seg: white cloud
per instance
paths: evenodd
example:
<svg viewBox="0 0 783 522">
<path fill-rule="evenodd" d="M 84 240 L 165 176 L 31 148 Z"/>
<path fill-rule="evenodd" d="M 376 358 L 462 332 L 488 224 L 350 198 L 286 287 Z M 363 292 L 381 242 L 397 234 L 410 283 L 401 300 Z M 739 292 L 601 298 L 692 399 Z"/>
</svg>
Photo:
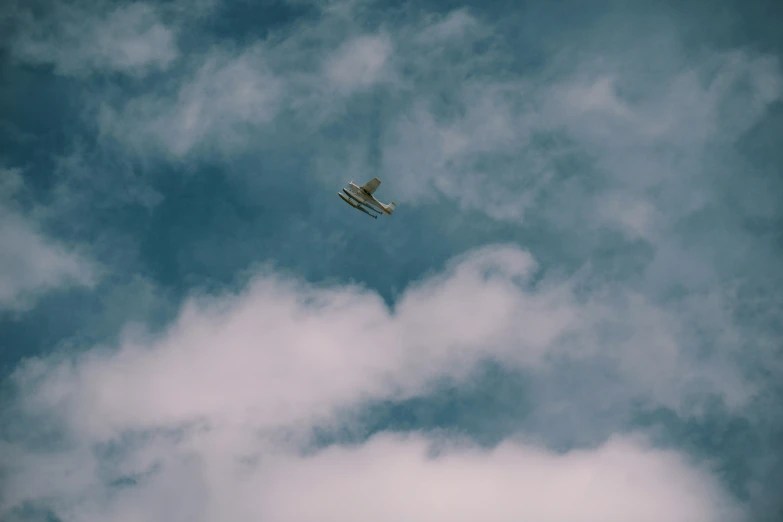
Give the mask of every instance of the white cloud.
<svg viewBox="0 0 783 522">
<path fill-rule="evenodd" d="M 709 475 L 698 471 L 675 454 L 652 449 L 637 440 L 613 439 L 600 448 L 555 455 L 530 444 L 508 442 L 492 452 L 437 442 L 441 455 L 434 459 L 425 456 L 430 438 L 378 437 L 351 449 L 332 447 L 304 457 L 298 449 L 314 426 L 338 422 L 342 412 L 373 400 L 398 399 L 424 394 L 440 376 L 469 381 L 478 362 L 491 357 L 512 368 L 546 370 L 554 356 L 578 361 L 602 356 L 623 379 L 616 407 L 623 408 L 640 396 L 676 403 L 687 398 L 693 371 L 710 380 L 710 364 L 689 365 L 677 340 L 677 326 L 664 313 L 632 300 L 615 304 L 632 312 L 577 302 L 569 284 L 544 283 L 537 289 L 528 288 L 536 265 L 528 254 L 513 247 L 496 245 L 455 258 L 446 272 L 409 288 L 390 311 L 375 293 L 355 287 L 316 288 L 272 273 L 261 274 L 239 295 L 195 298 L 185 305 L 175 324 L 159 339 L 127 331 L 118 348 L 96 347 L 67 360 L 55 355 L 23 364 L 15 373 L 17 422 L 44 417 L 66 437 L 62 450 L 48 450 L 45 457 L 15 438 L 0 447 L 11 470 L 1 508 L 7 511 L 25 500 L 53 499 L 57 514 L 85 520 L 195 517 L 204 521 L 249 516 L 280 521 L 319 519 L 333 520 L 475 518 L 480 512 L 487 521 L 533 516 L 540 520 L 644 520 L 651 519 L 719 521 L 737 514 L 720 506 L 731 504 Z M 617 336 L 631 338 L 630 344 L 606 344 L 600 333 L 618 326 L 595 318 L 611 316 L 623 325 Z M 136 486 L 112 485 L 123 477 L 136 479 Z M 95 444 L 115 448 L 104 455 Z"/>
<path fill-rule="evenodd" d="M 596 203 L 597 211 L 597 222 L 608 227 L 621 230 L 631 239 L 654 239 L 655 231 L 659 223 L 663 222 L 663 217 L 655 207 L 653 203 L 638 196 L 617 192 L 619 193 L 608 193 L 601 195 Z"/>
<path fill-rule="evenodd" d="M 740 345 L 733 319 L 718 291 L 689 297 L 664 310 L 652 297 L 673 278 L 702 289 L 714 281 L 714 271 L 665 233 L 677 220 L 709 202 L 710 173 L 703 170 L 704 151 L 714 143 L 730 145 L 780 97 L 782 78 L 775 59 L 746 53 L 707 56 L 703 61 L 677 62 L 651 90 L 642 88 L 618 56 L 546 78 L 496 74 L 509 52 L 499 45 L 478 56 L 466 52 L 488 28 L 465 12 L 372 32 L 348 23 L 345 11 L 327 9 L 323 19 L 236 50 L 217 49 L 187 59 L 185 75 L 129 101 L 103 107 L 100 131 L 146 154 L 152 148 L 176 158 L 237 152 L 265 140 L 287 141 L 288 133 L 308 133 L 314 149 L 335 149 L 334 172 L 367 171 L 357 144 L 322 131 L 358 95 L 378 85 L 393 86 L 391 118 L 383 121 L 381 176 L 409 205 L 427 202 L 422 185 L 501 221 L 522 222 L 532 209 L 562 227 L 606 226 L 655 243 L 654 259 L 635 291 L 579 280 L 533 287 L 531 256 L 514 248 L 489 248 L 457 260 L 445 274 L 408 289 L 391 311 L 375 293 L 356 288 L 316 288 L 272 274 L 261 274 L 242 294 L 191 300 L 164 337 L 124 337 L 117 347 L 94 347 L 71 359 L 43 358 L 23 365 L 15 376 L 25 414 L 47 416 L 70 436 L 72 448 L 41 456 L 13 441 L 0 449 L 14 468 L 3 508 L 30 498 L 52 497 L 59 514 L 83 520 L 268 518 L 285 521 L 307 519 L 309 506 L 320 519 L 469 517 L 504 520 L 520 518 L 590 520 L 737 520 L 737 512 L 722 511 L 722 493 L 711 479 L 677 457 L 632 440 L 615 439 L 600 448 L 558 456 L 531 445 L 510 442 L 493 454 L 461 446 L 434 460 L 421 457 L 429 438 L 377 438 L 350 450 L 335 447 L 306 458 L 274 437 L 305 434 L 314 424 L 335 422 L 337 414 L 375 400 L 423 396 L 441 376 L 467 382 L 478 362 L 489 358 L 541 380 L 554 376 L 546 389 L 530 388 L 538 412 L 557 417 L 571 430 L 606 434 L 617 427 L 592 414 L 603 407 L 624 414 L 634 402 L 671 408 L 683 415 L 698 414 L 700 402 L 717 396 L 739 415 L 755 389 L 729 360 Z M 28 221 L 9 211 L 0 226 L 0 238 L 16 241 L 0 285 L 13 300 L 47 286 L 91 281 L 74 254 L 45 240 Z M 81 41 L 67 43 L 82 54 L 79 64 L 31 44 L 28 59 L 54 63 L 68 75 L 98 69 L 141 71 L 171 63 L 132 39 L 157 23 L 139 11 L 115 11 L 133 22 L 114 48 L 84 51 Z M 584 152 L 606 187 L 589 197 L 573 185 L 555 185 L 558 154 Z M 566 195 L 548 208 L 535 207 L 544 188 Z M 547 149 L 537 145 L 540 135 L 566 137 L 570 143 Z M 577 395 L 571 376 L 602 384 Z M 116 455 L 97 457 L 93 444 L 115 443 Z M 112 485 L 116 478 L 140 474 L 136 488 Z M 471 504 L 470 491 L 482 490 L 483 504 Z M 149 33 L 152 43 L 165 31 Z M 33 34 L 31 42 L 50 42 Z M 455 504 L 444 497 L 457 492 Z"/>
<path fill-rule="evenodd" d="M 508 442 L 491 451 L 433 441 L 421 436 L 395 437 L 383 435 L 355 448 L 330 448 L 309 458 L 271 458 L 268 466 L 273 470 L 258 482 L 263 518 L 282 522 L 297 520 L 376 520 L 383 521 L 406 520 L 504 521 L 519 520 L 556 521 L 706 521 L 738 520 L 739 511 L 729 502 L 711 477 L 692 468 L 677 454 L 651 449 L 639 440 L 616 438 L 597 449 L 556 455 L 531 445 Z M 437 457 L 431 454 L 432 445 L 438 448 Z"/>
<path fill-rule="evenodd" d="M 463 39 L 472 32 L 481 35 L 483 27 L 466 9 L 458 9 L 448 13 L 447 15 L 430 20 L 426 24 L 423 30 L 416 36 L 421 43 L 428 44 L 436 44 L 455 39 Z"/>
<path fill-rule="evenodd" d="M 572 227 L 574 223 L 595 222 L 650 241 L 653 228 L 661 231 L 705 204 L 712 174 L 702 167 L 713 146 L 723 143 L 727 149 L 762 116 L 783 91 L 783 78 L 776 57 L 743 51 L 686 56 L 675 41 L 661 48 L 657 39 L 636 38 L 631 56 L 624 50 L 586 58 L 564 51 L 543 70 L 529 73 L 508 67 L 514 52 L 489 24 L 462 8 L 439 17 L 422 12 L 401 22 L 376 24 L 363 2 L 337 2 L 321 7 L 321 16 L 278 29 L 238 50 L 217 49 L 191 57 L 165 87 L 127 100 L 101 104 L 98 125 L 101 135 L 115 138 L 141 155 L 161 153 L 177 158 L 215 156 L 225 158 L 261 143 L 273 149 L 277 143 L 306 142 L 317 154 L 324 182 L 334 183 L 336 172 L 368 171 L 377 166 L 367 162 L 367 143 L 332 131 L 331 125 L 346 118 L 360 94 L 381 86 L 386 90 L 380 140 L 380 178 L 394 183 L 400 200 L 412 205 L 429 203 L 427 187 L 458 202 L 464 209 L 478 210 L 500 221 L 521 223 L 532 209 L 559 226 Z M 541 206 L 541 193 L 569 194 L 569 187 L 554 184 L 564 176 L 585 177 L 579 173 L 563 172 L 563 157 L 581 155 L 581 166 L 591 162 L 591 178 L 611 185 L 607 194 L 584 198 L 572 193 L 567 213 Z M 649 52 L 657 58 L 654 83 L 638 67 Z"/>
<path fill-rule="evenodd" d="M 57 2 L 50 6 L 42 19 L 24 10 L 17 19 L 17 33 L 11 47 L 13 55 L 20 60 L 33 63 L 52 64 L 58 74 L 70 76 L 82 76 L 98 71 L 114 71 L 132 74 L 143 74 L 154 69 L 166 69 L 178 56 L 175 33 L 162 22 L 156 9 L 149 4 L 136 2 L 108 10 L 101 2 L 87 2 L 79 5 Z"/>
<path fill-rule="evenodd" d="M 460 202 L 463 208 L 482 211 L 499 220 L 520 221 L 542 187 L 546 186 L 552 174 L 552 169 L 535 150 L 527 149 L 534 123 L 522 120 L 523 115 L 515 106 L 527 87 L 521 83 L 499 83 L 465 82 L 456 92 L 457 116 L 452 118 L 436 117 L 428 100 L 420 103 L 393 120 L 383 139 L 383 179 L 393 180 L 397 192 L 407 203 L 418 204 L 431 201 L 434 194 L 425 188 L 434 188 L 443 194 Z"/>
<path fill-rule="evenodd" d="M 508 247 L 480 251 L 463 260 L 446 280 L 435 279 L 408 291 L 391 314 L 377 295 L 356 288 L 319 290 L 274 277 L 261 277 L 241 296 L 196 300 L 185 306 L 176 326 L 152 346 L 129 342 L 116 351 L 95 351 L 73 365 L 65 362 L 55 373 L 66 380 L 45 381 L 44 386 L 27 394 L 30 399 L 71 413 L 76 428 L 104 436 L 135 427 L 152 428 L 196 421 L 202 416 L 234 422 L 255 419 L 254 423 L 263 427 L 309 423 L 316 418 L 329 418 L 335 406 L 383 397 L 403 397 L 420 393 L 433 375 L 451 375 L 463 379 L 481 357 L 496 355 L 535 366 L 555 338 L 575 319 L 568 293 L 559 287 L 539 294 L 522 292 L 512 283 L 530 272 L 532 261 L 527 254 Z M 50 371 L 47 366 L 30 365 L 24 372 Z"/>
<path fill-rule="evenodd" d="M 617 193 L 598 198 L 583 198 L 564 214 L 552 216 L 555 221 L 599 221 L 638 236 L 649 225 L 638 220 L 651 219 L 657 206 L 666 226 L 703 205 L 706 195 L 693 187 L 709 187 L 712 173 L 703 170 L 704 161 L 712 152 L 707 147 L 718 143 L 727 148 L 766 113 L 768 106 L 783 95 L 783 76 L 774 57 L 737 52 L 710 56 L 698 62 L 682 64 L 657 83 L 658 89 L 641 89 L 635 76 L 624 72 L 623 61 L 605 57 L 598 63 L 587 62 L 565 75 L 552 70 L 545 73 L 555 81 L 523 76 L 501 81 L 490 74 L 447 85 L 419 82 L 415 102 L 392 121 L 384 138 L 382 179 L 394 179 L 410 203 L 422 203 L 420 185 L 429 184 L 468 208 L 481 210 L 497 220 L 521 222 L 530 209 L 540 210 L 536 199 L 543 188 L 558 190 L 552 183 L 562 153 L 581 153 L 595 162 L 590 179 L 605 179 L 615 191 L 622 188 L 630 199 L 624 212 L 618 209 Z M 568 139 L 567 145 L 541 147 L 539 137 L 555 135 Z M 446 91 L 453 101 L 447 113 L 438 108 L 439 99 Z M 608 213 L 636 213 L 636 217 L 607 221 Z M 476 57 L 473 67 L 481 71 L 488 57 Z M 601 207 L 608 199 L 615 209 Z M 633 96 L 623 97 L 622 92 L 632 91 Z M 658 196 L 652 199 L 650 191 L 658 191 Z M 502 54 L 494 56 L 502 64 Z M 703 78 L 713 73 L 711 82 Z"/>
<path fill-rule="evenodd" d="M 735 522 L 743 519 L 741 509 L 730 499 L 707 471 L 695 468 L 679 454 L 650 448 L 642 439 L 617 437 L 598 448 L 557 455 L 531 444 L 509 441 L 490 451 L 425 435 L 401 437 L 383 434 L 355 447 L 330 447 L 309 456 L 230 433 L 215 431 L 175 438 L 152 438 L 130 452 L 121 452 L 112 464 L 100 466 L 93 455 L 74 453 L 71 459 L 53 458 L 39 464 L 49 470 L 47 483 L 38 483 L 38 490 L 61 495 L 55 505 L 57 514 L 87 521 L 156 519 L 204 521 L 247 518 L 284 522 L 319 520 L 329 521 L 466 520 L 509 521 L 523 519 L 546 521 L 568 520 L 579 522 L 640 520 L 644 521 Z M 136 478 L 137 486 L 111 486 L 107 483 L 123 475 Z M 248 457 L 241 453 L 250 446 L 256 451 Z M 69 482 L 60 478 L 71 469 Z"/>
<path fill-rule="evenodd" d="M 217 47 L 188 61 L 182 75 L 176 77 L 167 89 L 151 92 L 117 103 L 102 103 L 97 111 L 99 132 L 105 137 L 115 138 L 141 156 L 160 153 L 169 154 L 176 158 L 218 156 L 245 151 L 255 143 L 282 143 L 293 134 L 321 132 L 321 126 L 343 115 L 343 106 L 353 96 L 380 84 L 393 84 L 397 81 L 394 67 L 392 39 L 385 32 L 359 33 L 354 26 L 345 31 L 345 18 L 351 14 L 326 6 L 323 17 L 299 24 L 294 28 L 270 32 L 267 38 L 238 49 Z M 281 113 L 287 117 L 283 127 L 279 127 Z"/>
<path fill-rule="evenodd" d="M 393 51 L 391 41 L 387 35 L 363 35 L 346 42 L 330 56 L 325 61 L 325 75 L 337 90 L 345 94 L 360 90 L 365 89 L 385 79 L 391 79 L 387 66 L 387 62 Z"/>
<path fill-rule="evenodd" d="M 221 51 L 212 52 L 187 81 L 182 84 L 173 96 L 153 95 L 130 100 L 119 112 L 108 105 L 101 108 L 100 123 L 102 132 L 117 138 L 127 145 L 142 151 L 148 146 L 180 158 L 195 150 L 208 153 L 236 150 L 250 141 L 251 135 L 248 130 L 273 120 L 278 112 L 285 93 L 281 81 L 270 71 L 262 47 L 251 47 L 237 55 Z"/>
<path fill-rule="evenodd" d="M 3 246 L 0 256 L 0 309 L 20 310 L 28 308 L 38 294 L 53 288 L 80 285 L 91 286 L 94 282 L 94 269 L 85 259 L 59 244 L 42 236 L 30 223 L 18 215 L 0 209 L 0 242 Z"/>
<path fill-rule="evenodd" d="M 579 115 L 593 111 L 606 112 L 613 116 L 628 119 L 634 117 L 628 106 L 617 97 L 613 78 L 605 77 L 599 79 L 590 85 L 569 85 L 562 94 L 562 100 L 565 111 L 574 112 Z"/>
<path fill-rule="evenodd" d="M 718 140 L 730 144 L 763 116 L 769 105 L 783 95 L 783 77 L 776 57 L 741 51 L 703 55 L 689 62 L 676 63 L 663 74 L 665 81 L 658 82 L 659 88 L 653 89 L 640 85 L 643 81 L 630 74 L 622 74 L 623 60 L 584 65 L 553 91 L 549 109 L 557 122 L 566 125 L 572 134 L 592 150 L 617 154 L 642 152 L 650 154 L 654 146 L 670 145 L 699 159 L 709 141 Z M 661 172 L 651 180 L 660 180 L 668 172 Z"/>
<path fill-rule="evenodd" d="M 4 245 L 0 251 L 0 311 L 5 310 L 18 311 L 27 309 L 32 305 L 39 294 L 54 288 L 81 285 L 91 286 L 95 282 L 96 274 L 95 267 L 83 257 L 65 246 L 45 236 L 38 230 L 35 222 L 27 218 L 14 208 L 13 199 L 25 187 L 20 169 L 0 169 L 0 244 Z"/>
<path fill-rule="evenodd" d="M 458 259 L 446 274 L 409 288 L 390 312 L 378 295 L 356 288 L 315 288 L 271 275 L 257 278 L 242 295 L 197 299 L 189 302 L 167 334 L 154 342 L 127 340 L 117 349 L 96 349 L 73 361 L 44 360 L 24 366 L 17 372 L 21 384 L 35 383 L 23 393 L 25 400 L 56 415 L 65 414 L 76 431 L 102 440 L 127 430 L 178 426 L 208 418 L 209 422 L 249 424 L 265 430 L 281 427 L 306 427 L 329 420 L 338 409 L 384 398 L 400 399 L 426 393 L 433 378 L 468 379 L 480 361 L 492 358 L 512 369 L 546 372 L 564 358 L 586 373 L 597 371 L 580 362 L 601 360 L 602 371 L 613 372 L 614 396 L 600 398 L 625 411 L 635 399 L 666 406 L 687 414 L 697 411 L 702 401 L 716 395 L 736 410 L 746 402 L 752 387 L 719 358 L 695 358 L 688 335 L 689 314 L 676 315 L 658 308 L 639 295 L 606 290 L 604 296 L 579 304 L 569 283 L 547 284 L 536 290 L 525 290 L 534 266 L 529 254 L 509 246 L 484 248 Z"/>
</svg>

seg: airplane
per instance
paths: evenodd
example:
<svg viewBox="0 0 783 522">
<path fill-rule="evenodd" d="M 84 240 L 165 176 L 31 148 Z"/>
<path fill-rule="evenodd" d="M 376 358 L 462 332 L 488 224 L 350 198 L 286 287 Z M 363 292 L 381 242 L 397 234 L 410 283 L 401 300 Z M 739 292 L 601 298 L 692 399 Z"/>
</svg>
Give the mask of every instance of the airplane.
<svg viewBox="0 0 783 522">
<path fill-rule="evenodd" d="M 381 184 L 381 180 L 376 177 L 361 186 L 356 185 L 352 180 L 347 187 L 337 194 L 341 199 L 353 207 L 363 212 L 376 220 L 378 214 L 391 215 L 397 205 L 393 201 L 387 205 L 380 202 L 372 195 Z M 367 212 L 370 210 L 377 213 L 377 215 Z"/>
</svg>

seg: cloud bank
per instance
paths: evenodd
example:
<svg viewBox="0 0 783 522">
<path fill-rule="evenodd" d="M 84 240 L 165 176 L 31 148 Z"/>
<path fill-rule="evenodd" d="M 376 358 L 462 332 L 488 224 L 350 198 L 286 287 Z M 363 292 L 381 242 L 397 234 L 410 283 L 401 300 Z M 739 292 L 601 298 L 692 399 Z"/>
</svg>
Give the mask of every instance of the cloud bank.
<svg viewBox="0 0 783 522">
<path fill-rule="evenodd" d="M 544 520 L 627 520 L 732 520 L 739 508 L 728 501 L 710 474 L 673 452 L 654 449 L 641 439 L 622 435 L 599 446 L 558 455 L 537 444 L 511 440 L 489 451 L 423 434 L 407 437 L 380 435 L 353 447 L 311 447 L 312 428 L 339 424 L 350 409 L 378 400 L 397 400 L 425 394 L 438 379 L 469 380 L 480 362 L 493 358 L 520 370 L 545 368 L 549 357 L 584 358 L 563 339 L 589 337 L 596 327 L 589 304 L 578 303 L 568 283 L 529 287 L 535 265 L 529 254 L 511 246 L 488 247 L 455 260 L 446 272 L 408 289 L 390 311 L 375 293 L 359 288 L 316 287 L 274 274 L 260 274 L 241 295 L 196 298 L 185 305 L 177 321 L 161 337 L 131 332 L 119 346 L 92 349 L 81 354 L 30 360 L 15 372 L 17 422 L 45 417 L 60 442 L 46 449 L 18 427 L 2 449 L 9 462 L 3 508 L 8 516 L 27 501 L 54 511 L 58 516 L 83 520 L 173 517 L 215 520 L 231 514 L 280 520 L 343 519 L 449 518 L 503 520 L 532 515 Z M 642 351 L 603 354 L 628 380 L 622 383 L 625 409 L 637 394 L 654 397 L 661 382 L 641 381 Z M 692 369 L 678 360 L 666 369 L 682 381 Z M 162 498 L 194 498 L 208 492 L 200 501 L 164 503 Z M 439 456 L 426 456 L 433 443 Z M 661 343 L 656 349 L 679 350 Z M 683 400 L 684 394 L 660 399 Z M 644 320 L 632 326 L 644 330 Z"/>
</svg>

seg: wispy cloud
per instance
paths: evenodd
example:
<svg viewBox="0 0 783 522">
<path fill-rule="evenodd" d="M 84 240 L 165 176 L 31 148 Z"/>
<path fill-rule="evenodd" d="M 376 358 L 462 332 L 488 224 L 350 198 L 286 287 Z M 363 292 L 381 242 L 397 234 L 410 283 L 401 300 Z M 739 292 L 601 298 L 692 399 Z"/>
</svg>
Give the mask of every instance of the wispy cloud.
<svg viewBox="0 0 783 522">
<path fill-rule="evenodd" d="M 131 149 L 148 151 L 152 147 L 165 154 L 180 158 L 197 148 L 203 153 L 220 153 L 249 145 L 252 136 L 247 130 L 272 120 L 281 109 L 279 105 L 285 93 L 282 82 L 270 73 L 262 47 L 256 47 L 245 50 L 237 56 L 216 50 L 194 71 L 193 76 L 171 95 L 155 95 L 129 101 L 120 112 L 104 105 L 100 114 L 100 126 L 103 133 L 113 136 Z"/>
<path fill-rule="evenodd" d="M 56 73 L 68 76 L 82 76 L 98 72 L 118 72 L 141 76 L 150 71 L 166 69 L 179 55 L 175 32 L 162 21 L 154 5 L 138 2 L 118 6 L 96 1 L 87 3 L 51 2 L 42 13 L 36 15 L 22 7 L 16 7 L 18 12 L 14 19 L 16 36 L 12 41 L 11 50 L 16 59 L 35 64 L 53 65 Z"/>
<path fill-rule="evenodd" d="M 346 101 L 379 85 L 394 84 L 397 80 L 394 64 L 394 43 L 386 32 L 364 32 L 346 23 L 347 12 L 326 10 L 326 15 L 314 21 L 300 23 L 243 47 L 216 47 L 188 62 L 185 73 L 164 89 L 151 91 L 120 103 L 100 103 L 97 124 L 101 134 L 129 147 L 132 152 L 141 156 L 160 154 L 181 158 L 202 158 L 246 151 L 257 140 L 283 144 L 296 133 L 310 135 L 341 116 Z M 279 127 L 281 115 L 286 118 L 284 126 Z"/>
<path fill-rule="evenodd" d="M 346 42 L 330 56 L 325 61 L 325 75 L 336 89 L 344 93 L 349 93 L 368 88 L 379 82 L 383 77 L 389 57 L 393 51 L 388 36 L 361 36 Z"/>
<path fill-rule="evenodd" d="M 0 310 L 20 311 L 31 307 L 39 295 L 51 289 L 72 286 L 93 285 L 96 278 L 96 270 L 90 261 L 56 240 L 47 237 L 38 230 L 34 219 L 26 217 L 16 209 L 11 198 L 25 187 L 20 169 L 0 169 L 0 243 L 4 246 L 0 252 Z"/>
<path fill-rule="evenodd" d="M 500 221 L 522 222 L 531 210 L 547 212 L 547 192 L 561 191 L 562 165 L 581 155 L 593 163 L 590 174 L 594 186 L 567 212 L 551 218 L 557 222 L 587 220 L 623 232 L 631 238 L 654 239 L 657 229 L 701 208 L 705 195 L 700 192 L 713 174 L 699 169 L 706 157 L 733 144 L 783 94 L 783 78 L 776 57 L 747 51 L 707 52 L 686 58 L 676 42 L 656 49 L 656 41 L 644 39 L 635 44 L 640 54 L 655 53 L 660 63 L 650 80 L 625 53 L 565 53 L 534 74 L 509 68 L 510 44 L 492 31 L 492 25 L 460 9 L 441 18 L 421 14 L 405 24 L 390 22 L 368 24 L 373 30 L 359 30 L 366 6 L 337 4 L 343 8 L 325 8 L 315 20 L 295 24 L 241 49 L 214 50 L 191 62 L 190 71 L 170 87 L 126 101 L 102 105 L 98 124 L 101 132 L 131 146 L 137 152 L 155 150 L 179 157 L 244 151 L 256 141 L 284 144 L 292 137 L 306 136 L 312 148 L 327 157 L 355 158 L 344 150 L 367 146 L 364 142 L 349 143 L 329 130 L 340 118 L 349 117 L 351 99 L 370 90 L 384 100 L 384 127 L 379 132 L 378 161 L 383 179 L 392 180 L 408 204 L 428 203 L 428 188 L 456 201 L 467 210 L 478 210 Z M 367 159 L 357 167 L 321 159 L 329 168 L 370 169 Z"/>
</svg>

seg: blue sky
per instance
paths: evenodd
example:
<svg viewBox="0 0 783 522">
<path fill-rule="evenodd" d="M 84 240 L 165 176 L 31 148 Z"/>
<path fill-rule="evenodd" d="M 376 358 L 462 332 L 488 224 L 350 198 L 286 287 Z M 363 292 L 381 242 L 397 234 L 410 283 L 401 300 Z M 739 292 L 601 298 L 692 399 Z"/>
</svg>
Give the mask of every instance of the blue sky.
<svg viewBox="0 0 783 522">
<path fill-rule="evenodd" d="M 775 2 L 449 2 L 182 0 L 140 2 L 22 0 L 5 3 L 0 14 L 0 238 L 1 518 L 11 520 L 382 520 L 771 521 L 783 517 L 781 304 L 783 73 Z M 339 201 L 335 193 L 350 180 L 362 182 L 376 176 L 383 180 L 377 197 L 398 203 L 393 216 L 372 221 Z"/>
</svg>

